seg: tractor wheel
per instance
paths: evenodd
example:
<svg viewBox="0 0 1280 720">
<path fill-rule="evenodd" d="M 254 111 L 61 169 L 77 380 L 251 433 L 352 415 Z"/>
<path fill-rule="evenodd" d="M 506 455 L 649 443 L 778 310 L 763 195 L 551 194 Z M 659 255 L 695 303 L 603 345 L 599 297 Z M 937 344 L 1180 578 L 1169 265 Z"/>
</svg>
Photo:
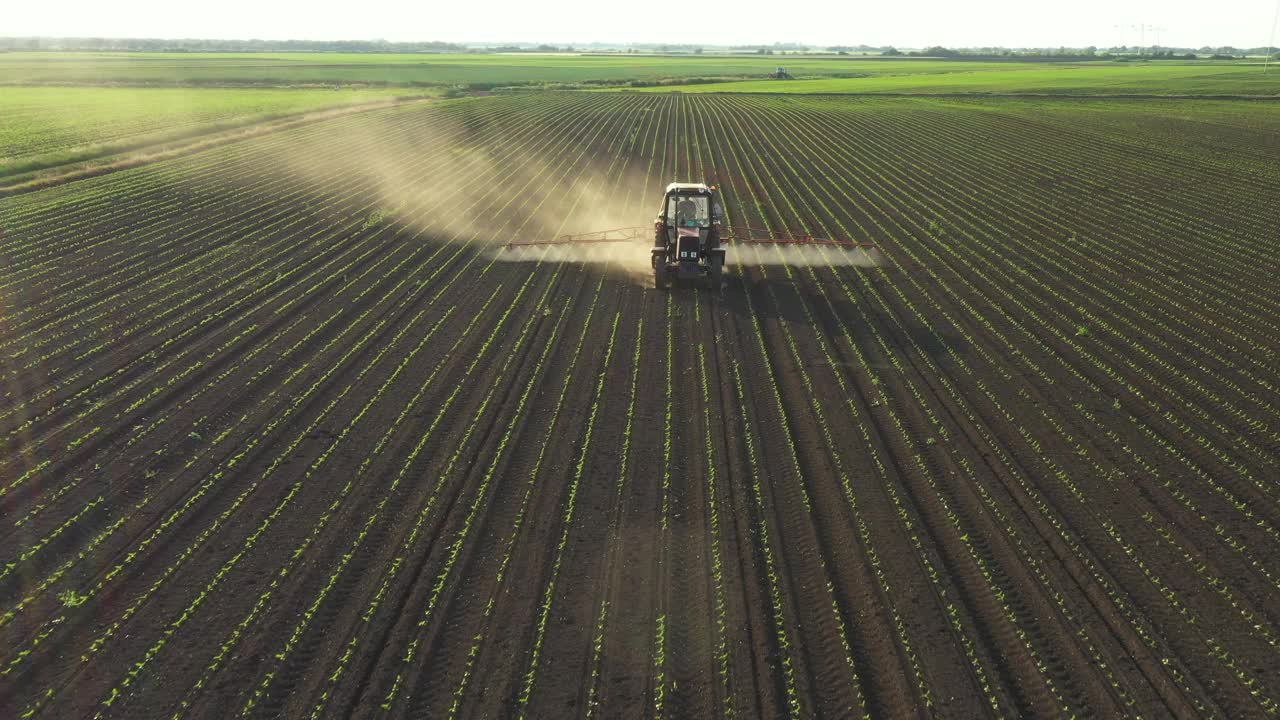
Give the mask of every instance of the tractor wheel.
<svg viewBox="0 0 1280 720">
<path fill-rule="evenodd" d="M 722 285 L 722 268 L 723 258 L 720 254 L 715 254 L 708 259 L 710 280 L 713 288 L 717 290 L 721 289 Z"/>
<path fill-rule="evenodd" d="M 665 262 L 655 263 L 654 274 L 655 288 L 659 290 L 665 290 L 668 285 L 667 271 L 665 266 Z"/>
</svg>

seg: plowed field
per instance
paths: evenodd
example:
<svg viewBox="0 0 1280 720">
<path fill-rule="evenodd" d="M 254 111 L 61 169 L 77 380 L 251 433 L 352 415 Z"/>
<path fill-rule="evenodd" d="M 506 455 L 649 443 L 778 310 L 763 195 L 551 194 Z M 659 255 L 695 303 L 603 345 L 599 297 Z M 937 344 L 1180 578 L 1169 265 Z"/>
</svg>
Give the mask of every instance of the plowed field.
<svg viewBox="0 0 1280 720">
<path fill-rule="evenodd" d="M 0 201 L 0 369 L 0 717 L 683 717 L 1253 717 L 1280 712 L 1280 233 L 1280 117 L 1270 105 L 1223 102 L 940 100 L 552 94 L 470 99 L 339 118 Z M 724 285 L 653 290 L 645 246 L 611 253 L 500 253 L 499 243 L 647 222 L 668 181 L 718 183 L 732 224 L 879 243 L 887 261 L 879 267 L 844 266 L 824 249 L 798 259 L 768 247 L 731 250 Z"/>
</svg>

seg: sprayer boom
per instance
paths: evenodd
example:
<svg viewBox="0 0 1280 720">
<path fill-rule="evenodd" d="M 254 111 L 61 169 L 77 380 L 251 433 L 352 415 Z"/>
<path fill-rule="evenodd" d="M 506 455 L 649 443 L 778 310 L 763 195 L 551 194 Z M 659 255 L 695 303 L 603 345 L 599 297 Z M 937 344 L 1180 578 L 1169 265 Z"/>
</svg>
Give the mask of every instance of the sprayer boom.
<svg viewBox="0 0 1280 720">
<path fill-rule="evenodd" d="M 876 265 L 882 261 L 879 248 L 873 243 L 815 237 L 727 224 L 717 189 L 707 183 L 676 183 L 668 184 L 652 228 L 633 226 L 583 233 L 561 235 L 555 238 L 512 241 L 503 246 L 503 259 L 527 261 L 544 259 L 554 247 L 568 248 L 623 243 L 647 244 L 649 236 L 653 238 L 650 253 L 655 285 L 661 290 L 674 280 L 706 279 L 715 287 L 721 287 L 727 246 L 793 246 L 795 252 L 751 253 L 754 257 L 741 259 L 757 262 L 861 264 Z M 816 248 L 811 251 L 802 250 L 806 246 Z"/>
<path fill-rule="evenodd" d="M 605 243 L 644 242 L 643 232 L 648 229 L 643 226 L 637 226 L 584 233 L 562 235 L 552 239 L 517 241 L 506 243 L 505 247 L 510 248 L 566 245 L 580 245 Z"/>
<path fill-rule="evenodd" d="M 849 240 L 823 238 L 805 235 L 793 236 L 785 232 L 743 227 L 727 227 L 728 234 L 722 235 L 720 239 L 722 244 L 755 245 L 769 244 L 790 245 L 812 245 L 836 248 L 848 248 L 879 249 L 874 243 L 860 242 Z M 644 234 L 647 228 L 643 226 L 631 227 L 564 235 L 549 239 L 513 241 L 505 244 L 506 248 L 570 245 L 584 245 L 608 243 L 645 242 Z"/>
</svg>

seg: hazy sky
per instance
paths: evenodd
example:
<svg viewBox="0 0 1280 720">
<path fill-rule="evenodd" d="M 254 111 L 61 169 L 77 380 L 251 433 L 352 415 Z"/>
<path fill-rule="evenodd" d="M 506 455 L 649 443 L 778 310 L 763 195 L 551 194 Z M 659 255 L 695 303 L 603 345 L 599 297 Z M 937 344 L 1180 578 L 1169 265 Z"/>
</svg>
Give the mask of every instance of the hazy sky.
<svg viewBox="0 0 1280 720">
<path fill-rule="evenodd" d="M 747 0 L 669 3 L 568 0 L 491 0 L 467 2 L 392 0 L 230 0 L 186 3 L 161 0 L 10 0 L 0 17 L 0 36 L 84 36 L 244 39 L 348 39 L 585 42 L 589 41 L 736 44 L 795 41 L 817 44 L 889 44 L 907 46 L 1068 46 L 1140 44 L 1139 24 L 1163 27 L 1159 41 L 1170 46 L 1233 45 L 1242 47 L 1267 45 L 1278 0 L 1065 0 L 913 0 L 908 2 L 835 0 Z M 1155 32 L 1147 33 L 1146 44 L 1155 44 Z"/>
</svg>

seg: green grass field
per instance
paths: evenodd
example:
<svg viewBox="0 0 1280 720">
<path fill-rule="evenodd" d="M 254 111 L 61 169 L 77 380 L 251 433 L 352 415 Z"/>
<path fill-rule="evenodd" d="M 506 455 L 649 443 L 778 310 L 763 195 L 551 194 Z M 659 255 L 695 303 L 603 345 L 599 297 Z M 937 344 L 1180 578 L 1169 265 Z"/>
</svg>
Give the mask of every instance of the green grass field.
<svg viewBox="0 0 1280 720">
<path fill-rule="evenodd" d="M 636 56 L 504 54 L 483 55 L 260 53 L 9 53 L 0 55 L 0 85 L 65 84 L 95 85 L 284 86 L 359 85 L 382 86 L 457 86 L 475 88 L 515 86 L 675 82 L 713 78 L 718 81 L 680 86 L 681 91 L 826 94 L 867 93 L 1016 93 L 1186 95 L 1280 95 L 1280 71 L 1265 73 L 1257 63 L 1095 61 L 1084 63 L 964 61 L 854 57 L 742 56 Z M 763 77 L 780 64 L 799 79 L 787 82 L 768 81 Z M 646 90 L 664 91 L 664 85 Z"/>
<path fill-rule="evenodd" d="M 828 94 L 888 93 L 919 94 L 977 93 L 990 94 L 1043 94 L 1227 95 L 1280 96 L 1280 71 L 1265 72 L 1259 64 L 1160 63 L 1130 63 L 1098 62 L 1064 64 L 963 64 L 945 71 L 871 75 L 866 77 L 806 79 L 787 81 L 764 80 L 687 85 L 677 88 L 683 92 L 718 92 Z M 645 88 L 651 91 L 665 91 L 670 88 Z"/>
<path fill-rule="evenodd" d="M 303 112 L 406 95 L 442 94 L 447 88 L 478 89 L 511 86 L 527 88 L 569 89 L 630 82 L 655 85 L 626 90 L 731 93 L 955 95 L 976 94 L 1202 96 L 1280 96 L 1280 69 L 1264 74 L 1260 65 L 1204 62 L 1080 63 L 944 61 L 931 59 L 771 56 L 620 56 L 549 54 L 489 55 L 258 53 L 47 53 L 0 53 L 0 177 L 13 177 Z M 780 64 L 800 79 L 780 82 L 760 79 Z"/>
<path fill-rule="evenodd" d="M 484 86 L 621 82 L 705 77 L 762 78 L 780 64 L 796 76 L 832 78 L 859 76 L 952 74 L 996 70 L 1034 70 L 1043 68 L 1043 63 L 942 61 L 927 59 L 889 59 L 854 57 L 738 56 L 629 56 L 506 54 L 478 55 L 314 54 L 292 53 L 258 54 L 32 53 L 0 54 L 0 83 L 229 84 L 298 85 L 344 83 L 391 85 L 457 85 Z"/>
<path fill-rule="evenodd" d="M 0 176 L 99 156 L 117 150 L 170 140 L 309 111 L 386 100 L 416 92 L 408 89 L 367 89 L 355 90 L 184 88 L 52 87 L 5 87 L 0 93 Z"/>
</svg>

